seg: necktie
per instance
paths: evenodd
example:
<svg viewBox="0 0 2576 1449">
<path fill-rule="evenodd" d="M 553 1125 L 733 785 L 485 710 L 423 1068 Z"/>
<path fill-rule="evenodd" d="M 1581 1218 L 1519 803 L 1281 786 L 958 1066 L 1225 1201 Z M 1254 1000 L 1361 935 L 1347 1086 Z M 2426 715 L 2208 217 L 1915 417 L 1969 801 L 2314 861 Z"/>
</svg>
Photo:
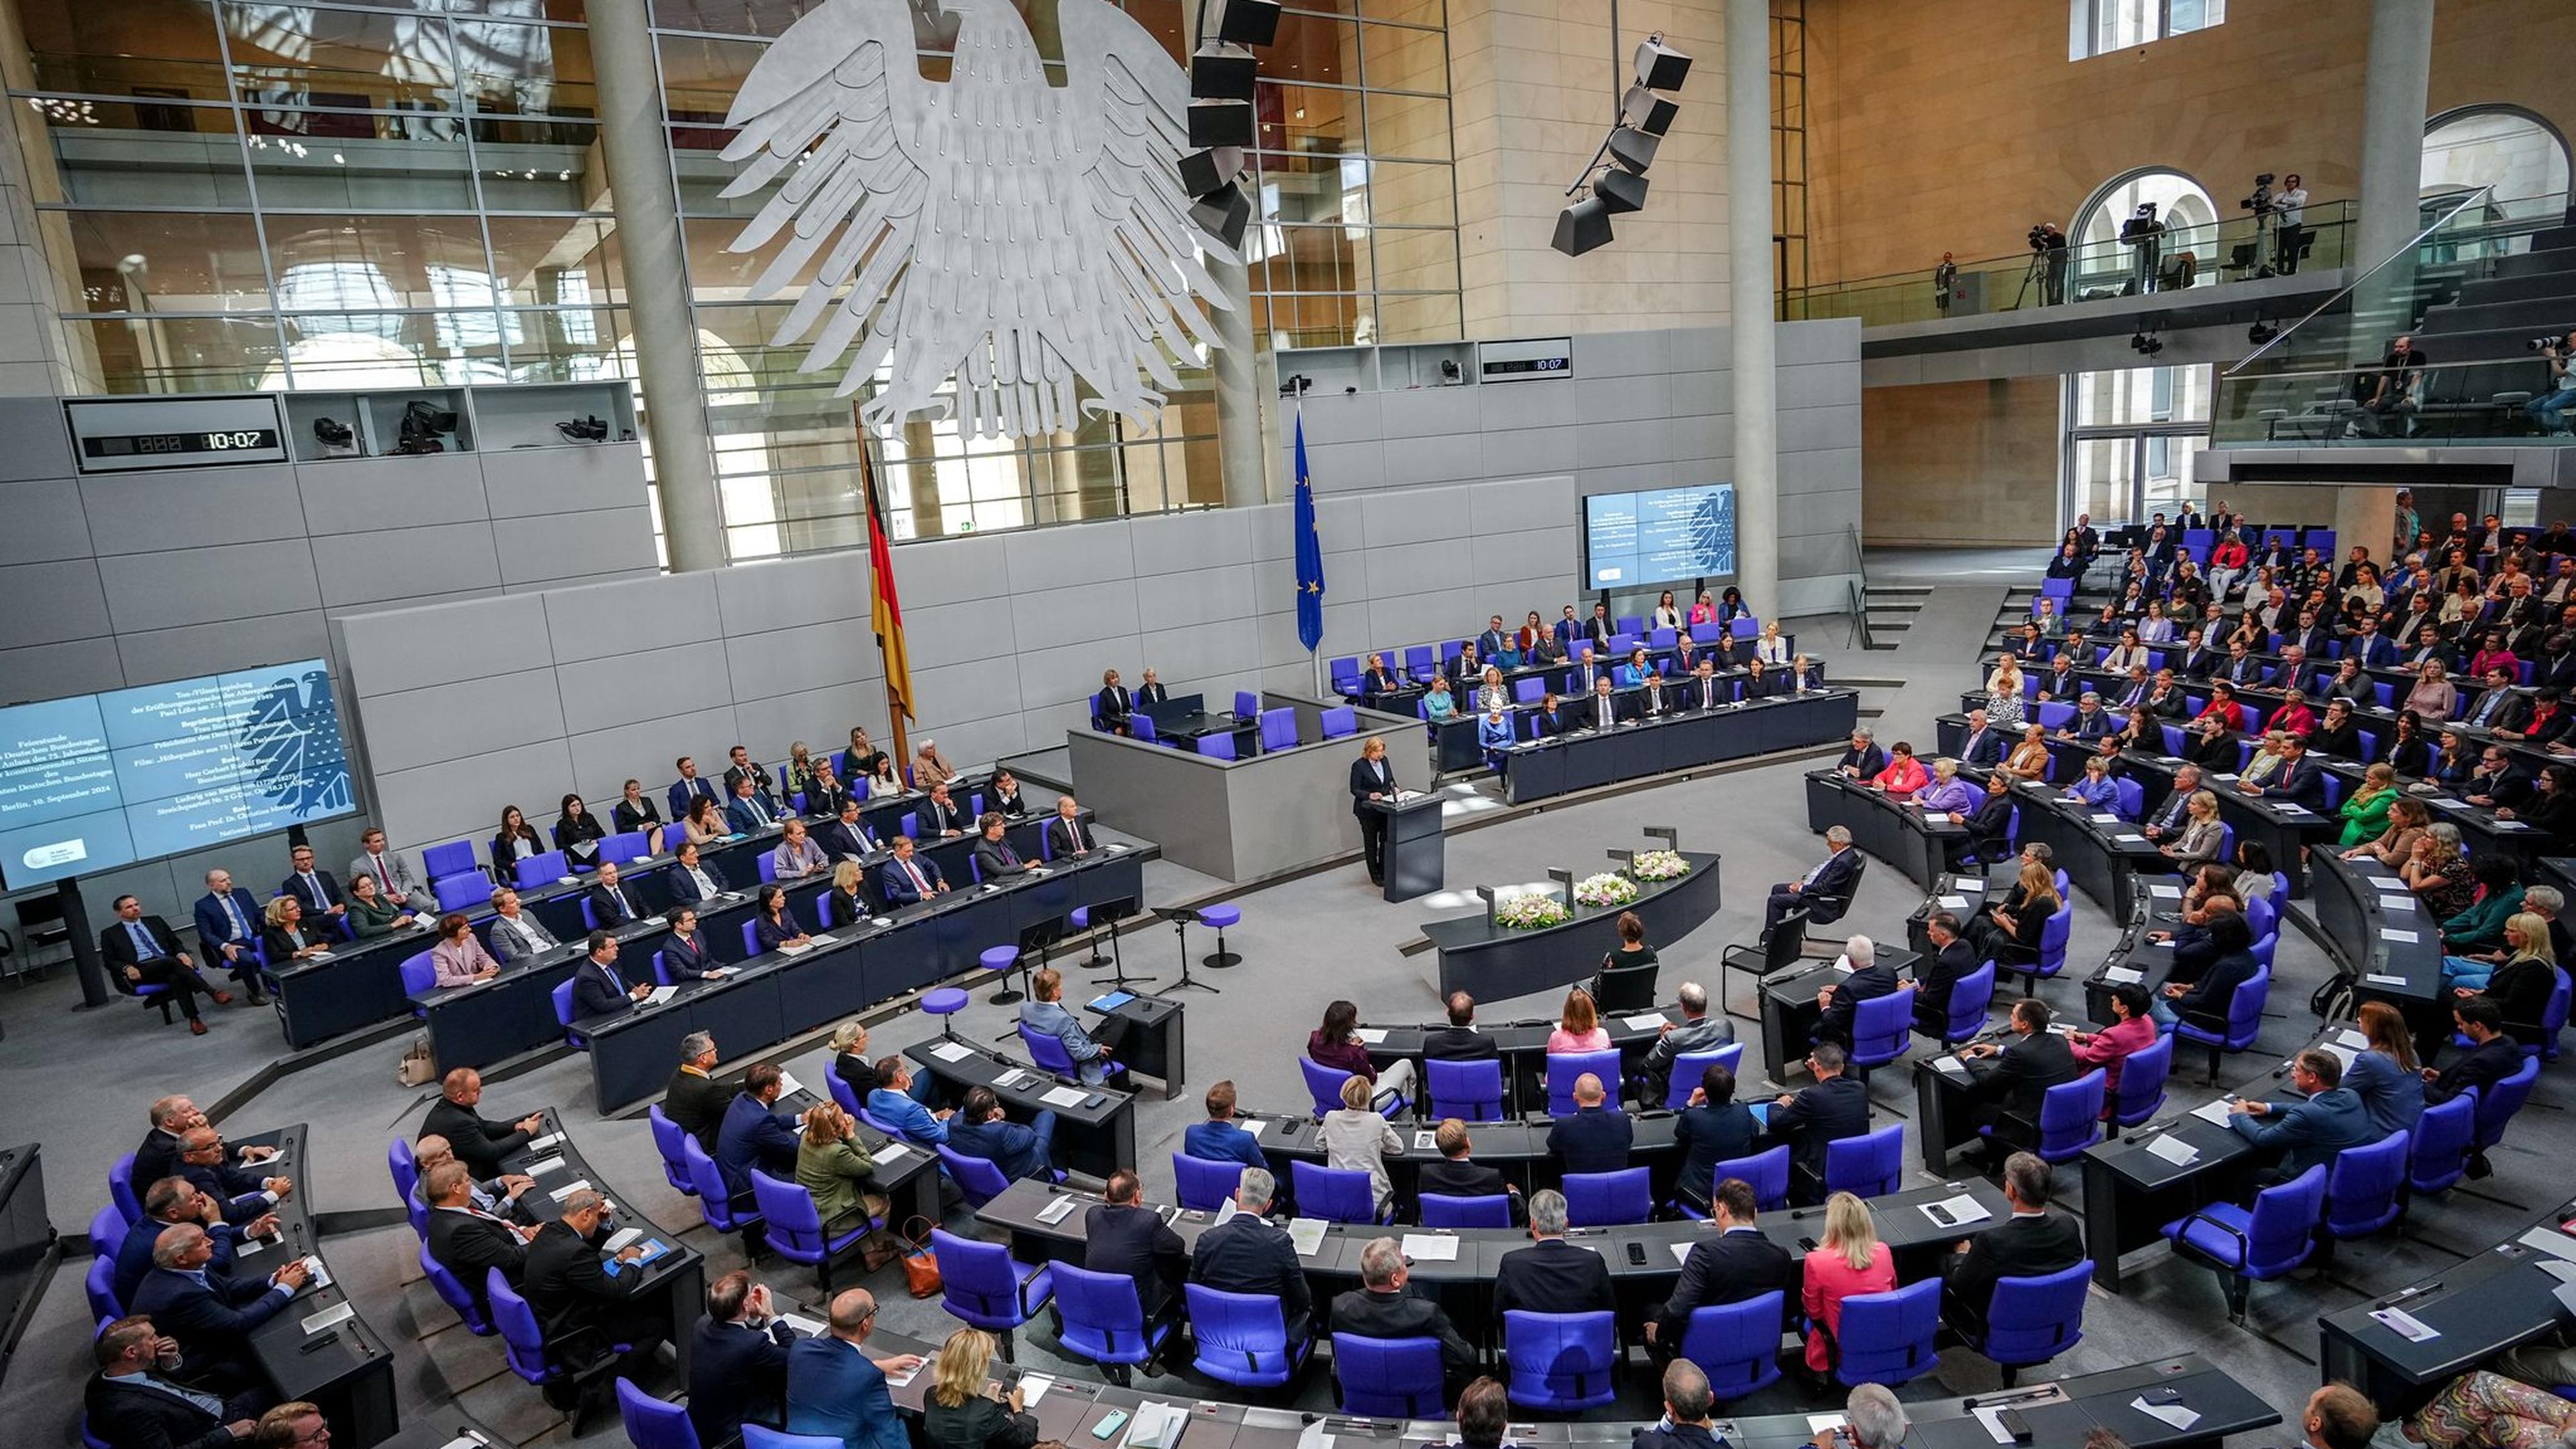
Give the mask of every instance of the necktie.
<svg viewBox="0 0 2576 1449">
<path fill-rule="evenodd" d="M 1001 852 L 1004 864 L 1008 866 L 1016 866 L 1018 862 L 1014 851 L 1004 842 L 1001 846 Z"/>
<path fill-rule="evenodd" d="M 253 934 L 243 917 L 236 901 L 229 893 L 220 898 L 234 931 L 234 940 L 248 941 Z"/>
<path fill-rule="evenodd" d="M 918 893 L 926 897 L 930 890 L 929 882 L 919 868 L 908 859 L 903 864 Z"/>
<path fill-rule="evenodd" d="M 383 893 L 389 895 L 393 888 L 381 855 L 371 856 Z"/>
<path fill-rule="evenodd" d="M 620 887 L 612 890 L 612 898 L 623 916 L 632 919 L 636 913 Z"/>
<path fill-rule="evenodd" d="M 759 796 L 756 794 L 747 798 L 751 803 L 751 808 L 757 820 L 764 825 L 770 823 L 771 818 Z"/>
<path fill-rule="evenodd" d="M 613 966 L 603 963 L 601 969 L 614 990 L 622 995 L 627 990 Z"/>
<path fill-rule="evenodd" d="M 158 957 L 161 953 L 140 921 L 128 923 L 130 933 L 136 945 L 138 960 L 148 960 Z"/>
<path fill-rule="evenodd" d="M 317 878 L 314 874 L 307 872 L 302 877 L 311 893 L 311 902 L 317 909 L 327 905 Z"/>
</svg>

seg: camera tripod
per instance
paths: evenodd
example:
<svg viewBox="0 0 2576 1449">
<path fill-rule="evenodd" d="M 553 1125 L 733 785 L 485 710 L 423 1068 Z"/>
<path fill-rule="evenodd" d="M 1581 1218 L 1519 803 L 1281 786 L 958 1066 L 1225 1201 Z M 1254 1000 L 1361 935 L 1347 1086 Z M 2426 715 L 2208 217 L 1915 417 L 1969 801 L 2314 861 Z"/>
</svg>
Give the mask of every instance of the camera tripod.
<svg viewBox="0 0 2576 1449">
<path fill-rule="evenodd" d="M 2017 311 L 2022 309 L 2027 294 L 2035 282 L 2039 284 L 2045 306 L 2047 297 L 2045 274 L 2048 264 L 2048 251 L 2044 249 L 2034 249 L 2025 270 L 2011 310 Z"/>
</svg>

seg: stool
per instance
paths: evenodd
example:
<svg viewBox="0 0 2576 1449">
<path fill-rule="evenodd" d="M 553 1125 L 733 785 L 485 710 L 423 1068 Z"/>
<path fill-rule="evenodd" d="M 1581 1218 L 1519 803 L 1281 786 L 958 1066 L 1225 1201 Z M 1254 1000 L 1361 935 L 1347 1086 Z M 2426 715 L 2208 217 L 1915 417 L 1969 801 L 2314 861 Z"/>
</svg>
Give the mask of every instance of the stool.
<svg viewBox="0 0 2576 1449">
<path fill-rule="evenodd" d="M 1223 935 L 1224 928 L 1240 923 L 1240 909 L 1227 903 L 1200 908 L 1200 923 L 1218 931 L 1217 951 L 1202 958 L 1202 964 L 1212 969 L 1227 969 L 1240 964 L 1241 955 L 1225 950 Z"/>
<path fill-rule="evenodd" d="M 1011 988 L 1009 981 L 1010 973 L 1022 964 L 1022 953 L 1016 945 L 1002 945 L 986 949 L 980 953 L 979 962 L 985 970 L 998 973 L 1004 982 L 1002 988 L 987 999 L 991 1005 L 1014 1005 L 1026 999 L 1026 992 Z"/>
<path fill-rule="evenodd" d="M 925 993 L 920 1002 L 923 1011 L 943 1018 L 943 1035 L 954 1041 L 953 1014 L 965 1008 L 969 1003 L 969 995 L 964 989 L 955 987 L 940 987 Z"/>
</svg>

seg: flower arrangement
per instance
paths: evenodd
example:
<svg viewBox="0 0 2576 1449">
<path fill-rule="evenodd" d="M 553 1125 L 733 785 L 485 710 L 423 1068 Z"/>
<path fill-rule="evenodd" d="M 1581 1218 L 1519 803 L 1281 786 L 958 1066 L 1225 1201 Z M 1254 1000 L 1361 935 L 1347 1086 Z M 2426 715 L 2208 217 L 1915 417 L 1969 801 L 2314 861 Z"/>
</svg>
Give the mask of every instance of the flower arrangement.
<svg viewBox="0 0 2576 1449">
<path fill-rule="evenodd" d="M 1603 873 L 1587 877 L 1575 883 L 1572 897 L 1580 904 L 1597 907 L 1619 907 L 1634 903 L 1639 893 L 1636 883 L 1624 875 L 1613 873 Z"/>
<path fill-rule="evenodd" d="M 1634 858 L 1629 872 L 1636 880 L 1650 882 L 1676 879 L 1690 872 L 1691 866 L 1680 853 L 1670 850 L 1659 850 L 1639 853 Z"/>
<path fill-rule="evenodd" d="M 1561 924 L 1570 919 L 1571 913 L 1567 906 L 1553 894 L 1533 891 L 1517 895 L 1497 903 L 1493 916 L 1497 924 L 1510 929 L 1525 930 L 1539 930 Z"/>
</svg>

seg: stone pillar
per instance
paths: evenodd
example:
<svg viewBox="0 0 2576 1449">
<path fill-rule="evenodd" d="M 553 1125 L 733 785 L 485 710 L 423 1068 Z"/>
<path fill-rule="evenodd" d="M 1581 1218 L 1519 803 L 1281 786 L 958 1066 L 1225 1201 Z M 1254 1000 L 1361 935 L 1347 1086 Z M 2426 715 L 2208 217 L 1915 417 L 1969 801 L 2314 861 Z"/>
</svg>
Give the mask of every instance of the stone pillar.
<svg viewBox="0 0 2576 1449">
<path fill-rule="evenodd" d="M 2435 0 L 2372 0 L 2366 68 L 2355 267 L 2366 267 L 2398 250 L 2418 229 L 2423 126 L 2427 105 Z M 2361 284 L 2354 299 L 2354 357 L 2377 357 L 2388 337 L 2409 327 L 2416 262 L 2410 250 Z"/>
<path fill-rule="evenodd" d="M 608 180 L 628 284 L 626 294 L 669 559 L 674 572 L 720 568 L 728 562 L 686 280 L 688 273 L 672 178 L 672 165 L 650 29 L 641 3 L 597 6 L 589 30 Z"/>
<path fill-rule="evenodd" d="M 1768 0 L 1728 0 L 1725 19 L 1727 236 L 1729 256 L 1733 466 L 1738 546 L 1737 584 L 1756 613 L 1768 619 L 1788 612 L 1780 596 L 1777 501 L 1777 426 L 1771 174 L 1772 151 Z"/>
</svg>

